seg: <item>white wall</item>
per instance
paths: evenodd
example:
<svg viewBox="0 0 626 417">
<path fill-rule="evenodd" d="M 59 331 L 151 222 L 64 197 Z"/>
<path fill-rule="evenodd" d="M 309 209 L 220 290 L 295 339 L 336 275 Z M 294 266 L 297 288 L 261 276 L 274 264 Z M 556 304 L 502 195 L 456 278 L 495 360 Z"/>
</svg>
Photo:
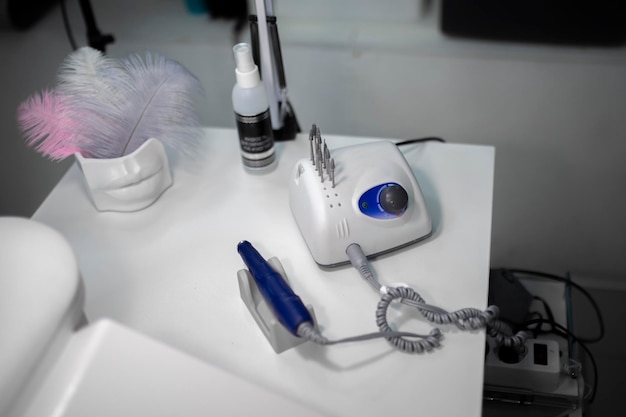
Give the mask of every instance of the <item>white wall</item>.
<svg viewBox="0 0 626 417">
<path fill-rule="evenodd" d="M 587 277 L 598 285 L 626 284 L 626 198 L 623 192 L 626 166 L 623 162 L 626 145 L 626 49 L 615 49 L 563 47 L 478 42 L 448 39 L 438 32 L 435 9 L 432 15 L 416 14 L 413 22 L 346 23 L 294 20 L 281 25 L 281 37 L 290 41 L 285 52 L 292 94 L 298 111 L 332 132 L 397 138 L 438 135 L 454 142 L 487 144 L 496 146 L 496 166 L 492 261 L 493 266 L 515 266 Z M 276 7 L 280 18 L 280 3 Z"/>
<path fill-rule="evenodd" d="M 2 59 L 0 66 L 0 80 L 2 87 L 0 95 L 0 126 L 2 134 L 0 141 L 0 215 L 29 215 L 33 212 L 67 168 L 69 163 L 52 164 L 25 148 L 19 135 L 16 120 L 16 110 L 20 102 L 36 90 L 48 87 L 54 82 L 54 75 L 59 62 L 69 51 L 67 41 L 59 34 L 52 37 L 41 31 L 31 31 L 26 34 L 14 32 L 3 27 L 0 31 L 0 52 Z"/>
<path fill-rule="evenodd" d="M 626 199 L 622 191 L 626 173 L 623 156 L 626 151 L 626 53 L 624 49 L 568 48 L 447 39 L 438 32 L 436 16 L 415 7 L 412 19 L 381 21 L 325 18 L 286 12 L 301 0 L 275 0 L 291 99 L 304 128 L 315 122 L 327 133 L 403 138 L 436 135 L 453 142 L 495 145 L 496 168 L 492 250 L 492 265 L 528 268 L 585 277 L 598 286 L 626 286 Z M 182 62 L 202 80 L 210 96 L 203 116 L 207 125 L 234 126 L 229 94 L 234 78 L 229 24 L 186 15 L 182 1 L 135 1 L 133 10 L 122 0 L 92 0 L 101 29 L 118 37 L 108 51 L 116 56 L 144 48 L 160 52 Z M 0 102 L 0 122 L 5 136 L 0 143 L 0 214 L 18 212 L 30 215 L 64 171 L 66 164 L 52 164 L 23 148 L 14 125 L 14 112 L 19 101 L 52 81 L 57 65 L 69 51 L 57 10 L 35 29 L 25 34 L 0 33 L 0 50 L 7 58 L 0 71 L 5 89 Z M 327 8 L 355 4 L 350 0 L 324 2 Z M 407 1 L 398 0 L 398 7 L 409 7 Z M 76 39 L 85 40 L 77 27 Z"/>
</svg>

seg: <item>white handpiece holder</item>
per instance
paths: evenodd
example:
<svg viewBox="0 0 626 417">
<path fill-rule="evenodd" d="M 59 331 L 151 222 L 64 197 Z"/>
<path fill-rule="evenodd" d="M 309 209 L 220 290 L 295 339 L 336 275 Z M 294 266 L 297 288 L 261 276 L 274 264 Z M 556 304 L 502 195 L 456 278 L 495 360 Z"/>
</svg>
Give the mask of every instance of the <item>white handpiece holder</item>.
<svg viewBox="0 0 626 417">
<path fill-rule="evenodd" d="M 280 353 L 291 348 L 299 345 L 307 341 L 306 339 L 297 337 L 293 335 L 278 321 L 260 292 L 252 275 L 247 269 L 242 269 L 237 272 L 240 294 L 241 297 L 259 327 L 276 353 Z M 287 276 L 280 262 L 276 257 L 272 257 L 267 261 L 273 269 L 281 275 L 287 284 L 290 284 Z M 316 323 L 314 311 L 312 306 L 308 305 L 306 306 L 314 321 Z"/>
<path fill-rule="evenodd" d="M 431 220 L 419 185 L 408 163 L 396 145 L 387 141 L 380 141 L 339 148 L 321 159 L 327 164 L 333 164 L 334 170 L 324 169 L 324 162 L 315 161 L 315 154 L 325 154 L 312 150 L 312 158 L 299 160 L 294 167 L 289 182 L 289 200 L 292 213 L 315 261 L 321 266 L 331 267 L 350 262 L 345 250 L 351 243 L 358 243 L 368 257 L 379 255 L 412 244 L 429 236 L 432 232 Z"/>
</svg>

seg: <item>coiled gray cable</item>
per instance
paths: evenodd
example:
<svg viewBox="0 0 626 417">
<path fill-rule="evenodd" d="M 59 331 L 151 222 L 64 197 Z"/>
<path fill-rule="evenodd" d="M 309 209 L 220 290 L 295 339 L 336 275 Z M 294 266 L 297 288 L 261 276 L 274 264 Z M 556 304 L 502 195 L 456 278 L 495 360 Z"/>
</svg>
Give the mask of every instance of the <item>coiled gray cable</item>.
<svg viewBox="0 0 626 417">
<path fill-rule="evenodd" d="M 426 304 L 423 298 L 414 290 L 408 287 L 385 287 L 376 311 L 376 322 L 381 333 L 386 334 L 391 331 L 386 318 L 388 308 L 392 301 L 399 300 L 404 304 L 417 308 L 424 317 L 431 322 L 440 325 L 446 325 L 453 324 L 463 330 L 474 330 L 485 328 L 489 334 L 500 345 L 517 347 L 523 345 L 530 336 L 527 332 L 521 331 L 514 334 L 506 324 L 498 320 L 499 310 L 496 306 L 490 306 L 484 311 L 473 308 L 465 308 L 452 312 L 448 312 L 442 308 Z M 434 328 L 429 335 L 419 340 L 408 340 L 402 336 L 384 337 L 396 348 L 407 353 L 422 353 L 438 347 L 443 336 L 438 328 Z M 361 275 L 378 293 L 384 288 L 375 278 L 369 266 L 369 261 L 358 244 L 350 244 L 346 252 L 353 266 L 359 271 Z"/>
<path fill-rule="evenodd" d="M 395 288 L 389 288 L 385 294 L 381 297 L 376 310 L 376 323 L 382 333 L 391 331 L 387 319 L 387 310 L 393 300 L 398 299 L 409 299 L 415 301 L 421 300 L 421 298 L 414 290 L 404 287 L 399 287 Z M 408 340 L 400 336 L 387 338 L 388 342 L 401 351 L 408 353 L 421 353 L 429 351 L 440 345 L 440 341 L 443 337 L 439 328 L 434 328 L 429 335 L 429 336 L 421 340 Z"/>
</svg>

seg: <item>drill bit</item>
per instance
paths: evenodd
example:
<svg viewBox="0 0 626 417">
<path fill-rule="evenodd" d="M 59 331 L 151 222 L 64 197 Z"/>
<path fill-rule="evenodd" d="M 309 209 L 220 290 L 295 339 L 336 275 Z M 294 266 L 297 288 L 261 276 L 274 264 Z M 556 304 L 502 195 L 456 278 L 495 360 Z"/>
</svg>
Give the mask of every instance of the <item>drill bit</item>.
<svg viewBox="0 0 626 417">
<path fill-rule="evenodd" d="M 317 151 L 317 164 L 318 174 L 320 177 L 322 183 L 323 181 L 323 174 L 322 161 L 321 150 L 318 146 Z"/>
<path fill-rule="evenodd" d="M 309 136 L 310 154 L 310 158 L 313 165 L 315 165 L 314 154 L 313 142 L 316 129 L 316 125 L 314 123 L 310 129 Z"/>
<path fill-rule="evenodd" d="M 330 178 L 330 151 L 325 142 L 324 145 L 324 164 L 328 175 Z"/>
</svg>

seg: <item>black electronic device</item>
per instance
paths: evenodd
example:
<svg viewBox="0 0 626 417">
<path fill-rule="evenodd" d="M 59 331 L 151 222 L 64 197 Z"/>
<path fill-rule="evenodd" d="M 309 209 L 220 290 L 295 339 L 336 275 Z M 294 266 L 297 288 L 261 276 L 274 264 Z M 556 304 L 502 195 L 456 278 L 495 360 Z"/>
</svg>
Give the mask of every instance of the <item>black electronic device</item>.
<svg viewBox="0 0 626 417">
<path fill-rule="evenodd" d="M 58 0 L 2 0 L 0 3 L 0 27 L 9 27 L 18 30 L 25 30 L 31 27 L 47 13 Z"/>
<path fill-rule="evenodd" d="M 621 2 L 605 0 L 590 1 L 576 0 L 472 0 L 442 0 L 441 11 L 441 31 L 450 36 L 541 43 L 584 45 L 622 45 L 626 40 L 626 31 L 625 16 Z"/>
</svg>

